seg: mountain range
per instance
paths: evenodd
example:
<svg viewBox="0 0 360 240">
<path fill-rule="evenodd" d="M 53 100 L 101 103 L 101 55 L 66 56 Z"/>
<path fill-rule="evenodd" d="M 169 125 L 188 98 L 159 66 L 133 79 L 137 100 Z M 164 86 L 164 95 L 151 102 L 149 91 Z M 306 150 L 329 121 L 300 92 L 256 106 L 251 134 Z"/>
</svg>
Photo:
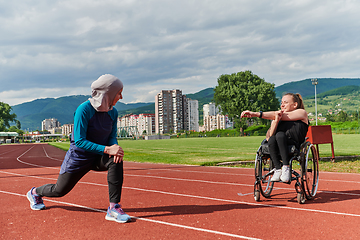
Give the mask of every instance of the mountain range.
<svg viewBox="0 0 360 240">
<path fill-rule="evenodd" d="M 49 118 L 56 118 L 61 124 L 72 123 L 73 119 L 73 115 L 78 105 L 87 100 L 91 96 L 81 95 L 76 95 L 72 96 L 66 96 L 58 98 L 53 98 L 39 99 L 24 103 L 12 106 L 12 112 L 16 114 L 18 119 L 21 123 L 23 130 L 40 130 L 42 120 Z M 314 87 L 311 82 L 311 79 L 307 79 L 303 80 L 286 83 L 275 88 L 276 95 L 280 98 L 283 93 L 290 92 L 300 93 L 305 98 L 314 97 Z M 317 93 L 319 94 L 345 86 L 360 86 L 360 78 L 355 79 L 345 78 L 319 78 L 316 88 Z M 135 114 L 146 113 L 155 113 L 155 102 L 143 103 L 131 103 L 127 104 L 119 102 L 115 106 L 121 116 L 131 113 Z M 214 94 L 214 88 L 208 88 L 192 94 L 185 94 L 189 98 L 194 99 L 199 101 L 199 116 L 202 120 L 202 107 L 203 105 L 212 101 Z"/>
</svg>

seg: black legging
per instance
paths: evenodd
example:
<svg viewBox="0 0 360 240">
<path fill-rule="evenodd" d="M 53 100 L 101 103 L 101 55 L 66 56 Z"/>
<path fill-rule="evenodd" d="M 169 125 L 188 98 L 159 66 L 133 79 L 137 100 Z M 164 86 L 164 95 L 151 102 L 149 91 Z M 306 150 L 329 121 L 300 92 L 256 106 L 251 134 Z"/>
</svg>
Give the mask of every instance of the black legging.
<svg viewBox="0 0 360 240">
<path fill-rule="evenodd" d="M 290 158 L 289 153 L 289 145 L 294 145 L 295 141 L 291 139 L 286 136 L 285 132 L 277 132 L 277 133 L 269 138 L 268 143 L 270 152 L 270 156 L 273 162 L 276 169 L 281 169 L 281 165 L 280 158 L 282 161 L 283 165 L 289 165 Z"/>
<path fill-rule="evenodd" d="M 118 163 L 114 163 L 113 157 L 109 158 L 109 155 L 105 154 L 98 160 L 100 161 L 96 161 L 92 167 L 88 169 L 85 169 L 79 172 L 73 173 L 64 173 L 59 175 L 56 184 L 47 184 L 36 188 L 36 192 L 39 196 L 52 197 L 61 197 L 65 195 L 70 192 L 80 179 L 87 173 L 91 170 L 100 171 L 108 171 L 107 178 L 108 181 L 109 199 L 111 203 L 119 203 L 121 198 L 122 187 L 123 181 L 123 162 Z"/>
</svg>

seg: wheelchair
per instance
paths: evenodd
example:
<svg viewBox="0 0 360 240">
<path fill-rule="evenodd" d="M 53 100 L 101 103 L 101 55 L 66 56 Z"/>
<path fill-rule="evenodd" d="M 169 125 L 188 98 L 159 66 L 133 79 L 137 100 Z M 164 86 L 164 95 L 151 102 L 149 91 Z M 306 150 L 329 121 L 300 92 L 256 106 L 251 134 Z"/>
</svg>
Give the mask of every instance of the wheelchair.
<svg viewBox="0 0 360 240">
<path fill-rule="evenodd" d="M 307 137 L 298 150 L 295 145 L 289 145 L 290 163 L 289 161 L 291 176 L 290 181 L 285 183 L 290 185 L 292 181 L 296 181 L 295 185 L 295 189 L 297 193 L 297 202 L 302 205 L 306 200 L 310 200 L 314 198 L 317 192 L 319 178 L 318 155 L 315 146 L 308 141 L 308 138 Z M 270 155 L 269 147 L 265 138 L 261 144 L 256 154 L 255 163 L 255 173 L 254 196 L 255 201 L 260 201 L 260 195 L 269 199 L 275 182 L 271 182 L 271 178 L 273 175 L 275 170 Z M 294 160 L 299 162 L 300 168 L 300 173 L 292 169 Z"/>
</svg>

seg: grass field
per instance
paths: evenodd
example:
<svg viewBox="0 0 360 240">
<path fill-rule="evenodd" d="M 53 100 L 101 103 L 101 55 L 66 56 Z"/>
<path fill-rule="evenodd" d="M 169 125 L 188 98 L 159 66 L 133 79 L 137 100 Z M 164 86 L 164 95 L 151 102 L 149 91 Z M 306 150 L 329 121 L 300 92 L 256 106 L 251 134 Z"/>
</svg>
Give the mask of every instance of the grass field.
<svg viewBox="0 0 360 240">
<path fill-rule="evenodd" d="M 186 138 L 180 139 L 158 140 L 144 141 L 146 140 L 123 140 L 119 141 L 119 145 L 124 149 L 125 153 L 124 161 L 147 162 L 177 164 L 204 165 L 215 165 L 220 162 L 237 161 L 243 161 L 254 160 L 256 151 L 264 137 L 260 136 L 253 136 L 251 137 L 234 137 L 212 138 Z M 328 161 L 320 161 L 320 169 L 327 171 L 356 172 L 360 172 L 360 149 L 358 145 L 360 141 L 360 135 L 355 134 L 349 135 L 333 135 L 335 152 L 335 156 L 348 156 L 359 155 L 359 158 L 351 160 L 337 160 L 335 164 Z M 323 144 L 319 146 L 320 157 L 331 157 L 331 148 L 330 144 Z M 66 143 L 50 143 L 53 145 L 66 150 L 70 147 L 68 142 Z M 241 166 L 252 167 L 252 164 Z"/>
</svg>

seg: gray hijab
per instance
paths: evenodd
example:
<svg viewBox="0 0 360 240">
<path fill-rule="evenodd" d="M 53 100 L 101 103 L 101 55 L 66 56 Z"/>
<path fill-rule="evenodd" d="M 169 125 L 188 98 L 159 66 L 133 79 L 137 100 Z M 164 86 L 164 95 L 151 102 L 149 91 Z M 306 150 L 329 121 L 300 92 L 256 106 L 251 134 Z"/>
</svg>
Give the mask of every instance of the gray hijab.
<svg viewBox="0 0 360 240">
<path fill-rule="evenodd" d="M 97 80 L 93 82 L 91 86 L 92 92 L 92 97 L 90 98 L 89 99 L 92 106 L 99 112 L 107 112 L 113 109 L 112 104 L 115 98 L 115 97 L 123 87 L 123 85 L 121 81 L 116 77 L 110 74 L 106 74 L 101 76 L 97 79 Z"/>
</svg>

